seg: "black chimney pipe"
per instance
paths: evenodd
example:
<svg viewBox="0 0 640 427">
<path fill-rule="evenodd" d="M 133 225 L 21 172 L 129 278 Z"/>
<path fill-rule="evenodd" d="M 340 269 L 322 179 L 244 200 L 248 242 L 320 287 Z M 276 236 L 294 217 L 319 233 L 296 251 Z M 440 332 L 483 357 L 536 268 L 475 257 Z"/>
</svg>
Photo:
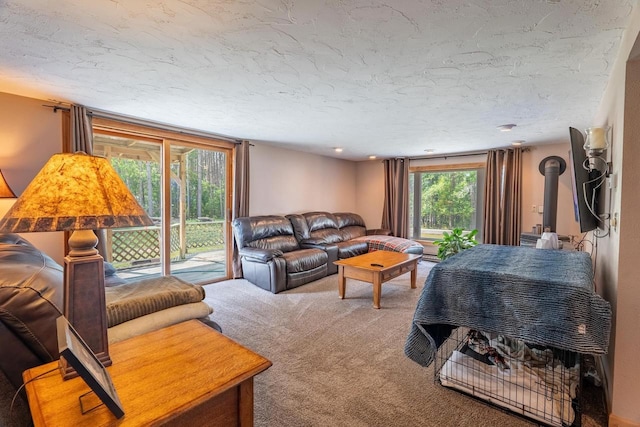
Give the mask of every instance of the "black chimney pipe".
<svg viewBox="0 0 640 427">
<path fill-rule="evenodd" d="M 539 165 L 539 170 L 541 174 L 545 176 L 543 223 L 543 231 L 548 229 L 552 232 L 556 231 L 557 208 L 558 186 L 558 177 L 566 170 L 566 162 L 560 156 L 549 156 L 542 160 Z"/>
</svg>

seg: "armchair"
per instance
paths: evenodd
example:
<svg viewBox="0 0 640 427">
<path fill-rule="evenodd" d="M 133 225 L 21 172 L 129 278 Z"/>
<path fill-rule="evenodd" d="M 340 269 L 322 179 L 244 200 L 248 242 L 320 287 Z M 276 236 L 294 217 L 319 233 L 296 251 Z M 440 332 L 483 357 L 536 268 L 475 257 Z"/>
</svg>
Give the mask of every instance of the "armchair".
<svg viewBox="0 0 640 427">
<path fill-rule="evenodd" d="M 52 259 L 17 234 L 0 233 L 0 344 L 0 368 L 16 389 L 22 384 L 22 371 L 55 360 L 59 359 L 55 320 L 61 314 L 63 303 L 63 268 Z M 105 288 L 109 328 L 107 337 L 111 343 L 186 320 L 197 318 L 212 327 L 218 327 L 207 318 L 213 309 L 202 301 L 204 294 L 202 287 L 189 284 L 170 275 L 119 285 L 111 279 L 105 282 L 114 286 Z"/>
</svg>

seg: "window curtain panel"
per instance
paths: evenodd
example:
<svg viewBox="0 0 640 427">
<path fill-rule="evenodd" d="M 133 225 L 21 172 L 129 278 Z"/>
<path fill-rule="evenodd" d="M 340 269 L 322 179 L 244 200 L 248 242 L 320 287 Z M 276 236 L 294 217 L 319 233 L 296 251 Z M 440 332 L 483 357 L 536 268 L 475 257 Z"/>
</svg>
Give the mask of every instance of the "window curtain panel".
<svg viewBox="0 0 640 427">
<path fill-rule="evenodd" d="M 408 204 L 409 158 L 384 159 L 385 193 L 383 211 L 382 224 L 382 228 L 389 229 L 394 236 L 406 238 L 408 234 Z"/>
<path fill-rule="evenodd" d="M 93 156 L 93 132 L 91 116 L 88 113 L 86 107 L 78 105 L 71 105 L 70 110 L 70 115 L 67 147 L 69 152 L 77 152 L 81 151 Z M 100 255 L 107 261 L 106 234 L 104 230 L 93 230 L 98 238 L 98 243 L 97 248 Z"/>
<path fill-rule="evenodd" d="M 522 148 L 503 150 L 490 150 L 487 155 L 486 178 L 486 183 L 484 191 L 484 214 L 483 243 L 516 246 L 520 244 L 522 201 Z"/>
<path fill-rule="evenodd" d="M 232 220 L 236 218 L 249 216 L 249 181 L 250 177 L 249 170 L 249 161 L 250 143 L 247 141 L 243 141 L 234 147 L 235 165 L 234 190 L 233 199 Z M 243 275 L 239 251 L 235 238 L 233 237 L 232 260 L 232 268 L 233 278 L 242 278 Z"/>
</svg>

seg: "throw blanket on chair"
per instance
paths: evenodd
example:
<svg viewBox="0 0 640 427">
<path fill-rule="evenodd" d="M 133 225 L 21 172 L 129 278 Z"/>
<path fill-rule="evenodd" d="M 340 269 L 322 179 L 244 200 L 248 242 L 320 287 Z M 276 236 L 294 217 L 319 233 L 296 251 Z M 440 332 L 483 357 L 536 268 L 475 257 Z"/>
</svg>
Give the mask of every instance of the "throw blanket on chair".
<svg viewBox="0 0 640 427">
<path fill-rule="evenodd" d="M 201 286 L 188 283 L 173 276 L 144 279 L 133 283 L 105 288 L 107 310 L 108 328 L 127 321 L 172 307 L 202 301 L 205 295 L 204 290 Z"/>
<path fill-rule="evenodd" d="M 412 327 L 405 344 L 405 354 L 420 365 L 427 366 L 433 361 L 437 349 L 458 325 L 520 339 L 529 343 L 549 346 L 581 353 L 602 354 L 607 353 L 611 320 L 610 304 L 593 291 L 593 278 L 591 259 L 587 253 L 508 246 L 478 245 L 449 258 L 431 269 L 415 311 Z"/>
</svg>

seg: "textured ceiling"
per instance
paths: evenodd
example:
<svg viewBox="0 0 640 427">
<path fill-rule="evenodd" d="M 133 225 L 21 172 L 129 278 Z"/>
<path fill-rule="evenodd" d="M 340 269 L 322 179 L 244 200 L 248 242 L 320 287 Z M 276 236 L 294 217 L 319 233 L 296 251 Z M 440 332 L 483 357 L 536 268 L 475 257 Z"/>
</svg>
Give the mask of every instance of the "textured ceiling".
<svg viewBox="0 0 640 427">
<path fill-rule="evenodd" d="M 373 153 L 379 157 L 422 156 L 427 148 L 441 154 L 508 146 L 512 140 L 525 140 L 528 145 L 567 141 L 569 125 L 581 128 L 590 126 L 606 84 L 633 6 L 633 0 L 256 0 L 214 0 L 117 1 L 91 0 L 25 1 L 0 0 L 0 91 L 76 103 L 103 110 L 244 139 L 268 142 L 313 153 L 359 160 Z M 517 123 L 512 132 L 497 132 L 497 125 Z M 336 146 L 345 147 L 340 155 L 332 151 Z"/>
</svg>

